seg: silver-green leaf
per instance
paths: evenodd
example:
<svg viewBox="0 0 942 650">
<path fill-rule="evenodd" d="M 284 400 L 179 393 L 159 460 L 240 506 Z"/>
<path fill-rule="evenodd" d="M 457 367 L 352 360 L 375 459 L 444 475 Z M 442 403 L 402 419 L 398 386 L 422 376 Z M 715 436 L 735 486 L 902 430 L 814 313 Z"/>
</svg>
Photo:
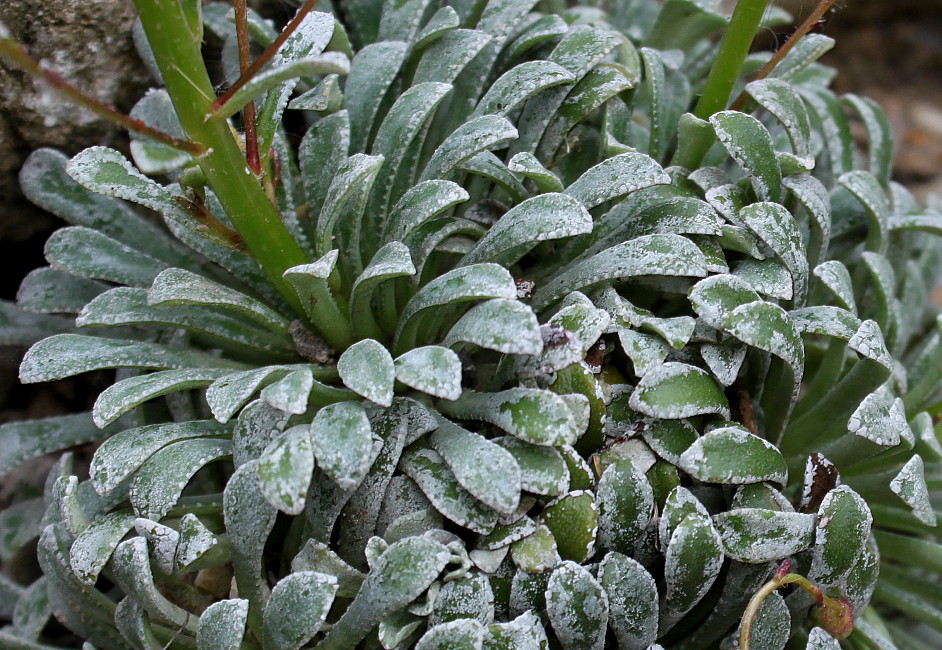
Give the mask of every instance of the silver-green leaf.
<svg viewBox="0 0 942 650">
<path fill-rule="evenodd" d="M 609 617 L 609 600 L 602 586 L 585 567 L 571 561 L 564 561 L 553 571 L 546 588 L 546 606 L 551 625 L 563 647 L 567 650 L 599 650 L 603 648 Z"/>
<path fill-rule="evenodd" d="M 333 603 L 338 587 L 338 581 L 334 576 L 312 571 L 290 573 L 275 585 L 266 604 L 263 619 L 265 646 L 282 650 L 296 650 L 311 640 L 321 628 Z"/>
<path fill-rule="evenodd" d="M 288 514 L 296 515 L 302 512 L 309 483 L 315 466 L 313 449 L 309 427 L 301 424 L 287 430 L 266 447 L 259 459 L 258 470 L 259 486 L 266 499 L 271 505 Z"/>
<path fill-rule="evenodd" d="M 391 406 L 394 387 L 395 369 L 393 358 L 383 345 L 372 339 L 364 339 L 347 348 L 337 362 L 337 369 L 344 384 L 358 394 L 382 406 Z"/>
<path fill-rule="evenodd" d="M 318 467 L 323 471 L 343 489 L 351 489 L 362 481 L 375 457 L 374 440 L 370 423 L 363 407 L 355 402 L 341 402 L 324 407 L 318 411 L 310 427 L 310 439 Z"/>
<path fill-rule="evenodd" d="M 784 485 L 787 480 L 788 469 L 784 458 L 776 446 L 742 428 L 730 426 L 714 429 L 696 440 L 680 457 L 678 466 L 700 481 L 728 484 L 745 484 L 769 481 Z"/>
<path fill-rule="evenodd" d="M 395 374 L 397 380 L 410 387 L 433 396 L 448 400 L 454 400 L 461 396 L 462 389 L 461 385 L 462 369 L 461 362 L 457 354 L 448 348 L 439 346 L 427 346 L 412 349 L 394 360 Z"/>
<path fill-rule="evenodd" d="M 750 563 L 761 563 L 783 559 L 806 549 L 813 544 L 816 519 L 814 515 L 804 513 L 782 512 L 758 508 L 744 508 L 727 511 L 714 516 L 713 521 L 723 543 L 723 547 L 727 556 L 738 561 Z"/>
</svg>

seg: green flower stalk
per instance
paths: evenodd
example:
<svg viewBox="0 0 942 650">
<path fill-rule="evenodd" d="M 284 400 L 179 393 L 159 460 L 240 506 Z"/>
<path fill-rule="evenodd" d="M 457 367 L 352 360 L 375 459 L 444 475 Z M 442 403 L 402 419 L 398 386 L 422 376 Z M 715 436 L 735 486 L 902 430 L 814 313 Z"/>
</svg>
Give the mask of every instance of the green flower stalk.
<svg viewBox="0 0 942 650">
<path fill-rule="evenodd" d="M 216 99 L 200 50 L 202 29 L 193 29 L 181 4 L 175 0 L 136 0 L 135 4 L 180 122 L 188 138 L 205 149 L 207 153 L 198 161 L 208 183 L 212 187 L 246 246 L 285 299 L 294 307 L 299 318 L 305 313 L 297 293 L 282 276 L 287 269 L 310 261 L 288 231 L 260 184 L 254 177 L 229 126 L 224 122 L 207 120 Z"/>
<path fill-rule="evenodd" d="M 757 32 L 760 22 L 768 4 L 768 0 L 739 0 L 736 5 L 728 27 L 723 37 L 718 51 L 712 65 L 704 88 L 693 112 L 696 117 L 704 120 L 727 107 L 732 89 L 740 75 L 740 70 Z"/>
</svg>

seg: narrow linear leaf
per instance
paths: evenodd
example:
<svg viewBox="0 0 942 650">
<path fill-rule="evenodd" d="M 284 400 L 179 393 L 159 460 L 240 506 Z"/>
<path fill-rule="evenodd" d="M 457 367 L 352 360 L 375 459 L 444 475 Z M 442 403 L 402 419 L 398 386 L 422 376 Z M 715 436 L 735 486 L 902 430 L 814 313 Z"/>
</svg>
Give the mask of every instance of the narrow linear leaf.
<svg viewBox="0 0 942 650">
<path fill-rule="evenodd" d="M 45 242 L 44 257 L 54 269 L 84 278 L 107 281 L 130 286 L 147 287 L 162 270 L 166 269 L 167 263 L 109 237 L 101 232 L 84 227 L 75 226 L 59 229 Z"/>
<path fill-rule="evenodd" d="M 66 171 L 68 160 L 61 152 L 44 148 L 33 151 L 22 166 L 19 177 L 21 188 L 30 201 L 75 226 L 82 226 L 99 232 L 132 248 L 164 261 L 166 266 L 184 266 L 192 261 L 192 254 L 177 244 L 158 226 L 120 200 L 86 189 L 70 177 Z"/>
<path fill-rule="evenodd" d="M 81 413 L 68 415 L 5 423 L 0 426 L 0 476 L 4 475 L 25 461 L 53 452 L 84 444 L 105 437 L 104 432 L 97 427 L 89 413 Z"/>
<path fill-rule="evenodd" d="M 89 147 L 73 157 L 65 166 L 65 170 L 73 179 L 84 187 L 98 193 L 131 201 L 162 213 L 172 213 L 179 209 L 168 191 L 156 182 L 146 177 L 139 171 L 119 152 L 106 147 Z"/>
<path fill-rule="evenodd" d="M 495 261 L 508 266 L 513 264 L 539 242 L 567 238 L 592 231 L 592 219 L 587 210 L 576 200 L 564 194 L 542 194 L 517 205 L 500 218 L 462 259 L 461 264 L 471 264 L 487 261 Z"/>
<path fill-rule="evenodd" d="M 198 368 L 240 368 L 243 364 L 225 359 L 206 353 L 169 347 L 158 344 L 116 339 L 104 339 L 96 337 L 72 334 L 60 334 L 45 339 L 31 347 L 27 352 L 20 367 L 20 380 L 24 383 L 46 382 L 92 371 L 112 368 L 175 369 Z"/>
<path fill-rule="evenodd" d="M 195 438 L 174 442 L 159 450 L 146 460 L 135 474 L 130 487 L 130 501 L 138 516 L 157 521 L 164 517 L 177 502 L 190 479 L 205 465 L 231 455 L 232 445 L 229 439 Z"/>
<path fill-rule="evenodd" d="M 329 251 L 313 263 L 295 266 L 286 270 L 283 276 L 296 292 L 306 313 L 315 327 L 325 338 L 327 343 L 338 348 L 342 348 L 350 344 L 350 335 L 346 315 L 341 308 L 341 304 L 330 288 L 328 280 L 334 272 L 339 253 L 337 249 Z"/>
<path fill-rule="evenodd" d="M 463 123 L 437 148 L 421 174 L 420 181 L 446 177 L 462 162 L 482 151 L 497 148 L 518 137 L 517 131 L 507 119 L 497 115 L 484 115 Z"/>
<path fill-rule="evenodd" d="M 89 302 L 109 287 L 103 283 L 78 277 L 71 274 L 47 266 L 31 270 L 22 281 L 17 292 L 17 306 L 25 310 L 38 313 L 77 313 Z"/>
<path fill-rule="evenodd" d="M 168 370 L 139 375 L 118 381 L 103 391 L 96 400 L 92 413 L 95 424 L 99 427 L 105 427 L 123 414 L 145 402 L 170 393 L 205 388 L 227 372 L 223 369 L 196 369 Z"/>
<path fill-rule="evenodd" d="M 349 319 L 356 338 L 380 338 L 384 335 L 373 315 L 372 306 L 372 297 L 377 286 L 391 279 L 410 276 L 416 273 L 408 247 L 398 241 L 390 241 L 378 250 L 363 272 L 357 278 L 352 287 L 349 309 Z"/>
<path fill-rule="evenodd" d="M 685 277 L 703 277 L 707 274 L 703 253 L 688 239 L 679 235 L 669 234 L 653 234 L 635 238 L 607 249 L 557 275 L 551 280 L 537 289 L 532 298 L 532 306 L 537 309 L 542 309 L 574 290 L 584 291 L 606 281 L 617 280 L 622 281 L 641 276 L 650 275 Z"/>
<path fill-rule="evenodd" d="M 330 74 L 346 75 L 350 70 L 350 63 L 346 55 L 339 52 L 328 52 L 321 55 L 294 60 L 284 65 L 272 68 L 256 75 L 236 92 L 221 106 L 208 116 L 213 120 L 224 120 L 234 115 L 257 96 L 279 86 L 284 82 L 302 77 L 309 77 Z"/>
<path fill-rule="evenodd" d="M 163 448 L 176 442 L 197 438 L 212 438 L 221 436 L 227 432 L 227 428 L 211 420 L 177 423 L 168 423 L 148 425 L 124 430 L 108 438 L 97 450 L 91 462 L 89 471 L 92 483 L 99 494 L 106 495 L 119 486 L 125 479 L 133 474 L 149 458 Z"/>
<path fill-rule="evenodd" d="M 205 305 L 235 311 L 261 324 L 274 331 L 284 331 L 290 325 L 290 321 L 272 308 L 235 290 L 210 280 L 200 275 L 181 269 L 168 269 L 156 276 L 148 294 L 148 302 L 153 305 L 170 304 Z"/>
<path fill-rule="evenodd" d="M 478 103 L 471 117 L 487 114 L 507 115 L 532 96 L 548 88 L 573 82 L 575 78 L 568 70 L 551 61 L 539 60 L 521 63 L 507 71 L 492 84 Z"/>
<path fill-rule="evenodd" d="M 402 241 L 424 223 L 443 213 L 450 208 L 467 200 L 470 196 L 462 187 L 450 181 L 436 179 L 418 183 L 408 189 L 390 211 L 385 231 L 384 241 Z"/>
<path fill-rule="evenodd" d="M 415 83 L 436 82 L 453 83 L 459 76 L 462 71 L 491 40 L 490 36 L 479 30 L 455 29 L 447 32 L 437 39 L 426 48 L 416 68 L 415 75 Z"/>
<path fill-rule="evenodd" d="M 626 153 L 609 158 L 588 170 L 574 182 L 566 188 L 565 193 L 580 202 L 587 210 L 603 203 L 650 186 L 667 184 L 671 181 L 658 163 L 649 156 L 639 153 Z"/>
<path fill-rule="evenodd" d="M 408 48 L 406 43 L 392 39 L 384 39 L 385 42 L 369 43 L 358 51 L 354 57 L 344 90 L 345 104 L 350 116 L 351 150 L 356 151 L 365 151 L 370 132 L 370 125 L 374 123 L 383 97 L 399 70 L 405 58 Z"/>
</svg>

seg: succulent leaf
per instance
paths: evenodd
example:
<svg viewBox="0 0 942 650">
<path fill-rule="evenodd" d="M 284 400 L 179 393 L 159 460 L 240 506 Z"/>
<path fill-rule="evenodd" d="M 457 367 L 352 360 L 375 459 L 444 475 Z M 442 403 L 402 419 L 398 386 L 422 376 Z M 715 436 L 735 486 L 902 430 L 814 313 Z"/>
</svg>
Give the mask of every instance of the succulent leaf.
<svg viewBox="0 0 942 650">
<path fill-rule="evenodd" d="M 226 3 L 165 3 L 159 33 L 177 36 L 171 62 L 143 1 L 138 48 L 167 88 L 150 91 L 131 116 L 178 138 L 215 139 L 201 156 L 134 134 L 130 160 L 116 150 L 94 146 L 71 159 L 46 148 L 31 155 L 20 174 L 25 196 L 68 223 L 46 243 L 48 264 L 26 277 L 15 302 L 0 302 L 0 343 L 30 346 L 19 371 L 27 384 L 116 368 L 90 413 L 0 425 L 0 474 L 55 453 L 46 483 L 13 495 L 0 514 L 0 558 L 9 563 L 36 552 L 43 575 L 26 588 L 0 575 L 0 646 L 55 648 L 50 614 L 91 647 L 274 648 L 589 648 L 732 647 L 750 598 L 789 557 L 834 611 L 799 593 L 769 595 L 754 617 L 752 647 L 834 648 L 855 616 L 848 647 L 910 647 L 912 619 L 940 629 L 942 553 L 935 537 L 942 450 L 936 437 L 942 357 L 938 309 L 925 297 L 942 267 L 942 217 L 937 200 L 923 205 L 891 178 L 892 139 L 884 116 L 871 100 L 831 92 L 831 69 L 815 62 L 834 42 L 821 34 L 804 35 L 764 79 L 746 84 L 741 109 L 700 115 L 696 100 L 709 86 L 719 30 L 738 27 L 705 0 L 564 3 L 529 0 L 348 0 L 325 13 L 304 9 L 266 66 L 238 81 L 241 24 Z M 204 27 L 222 42 L 220 78 L 197 66 Z M 250 45 L 260 51 L 279 38 L 277 25 L 248 10 Z M 214 82 L 232 87 L 208 110 Z M 77 477 L 88 449 L 90 481 Z"/>
<path fill-rule="evenodd" d="M 208 607 L 201 615 L 197 635 L 197 645 L 213 650 L 234 650 L 241 645 L 246 625 L 248 610 L 248 601 L 242 599 L 219 600 Z"/>
<path fill-rule="evenodd" d="M 264 619 L 265 643 L 272 647 L 297 649 L 306 644 L 318 631 L 326 618 L 338 587 L 335 576 L 309 571 L 290 573 L 274 587 L 265 608 Z"/>
<path fill-rule="evenodd" d="M 596 579 L 583 567 L 573 561 L 563 561 L 551 574 L 546 590 L 547 612 L 554 630 L 564 647 L 576 649 L 595 649 L 602 648 L 609 617 L 609 602 L 605 591 Z"/>
</svg>

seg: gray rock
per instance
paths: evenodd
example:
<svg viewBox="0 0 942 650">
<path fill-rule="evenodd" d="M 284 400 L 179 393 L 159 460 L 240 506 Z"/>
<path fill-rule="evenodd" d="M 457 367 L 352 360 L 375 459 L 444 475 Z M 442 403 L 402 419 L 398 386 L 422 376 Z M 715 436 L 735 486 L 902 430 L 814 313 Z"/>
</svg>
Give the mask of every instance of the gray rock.
<svg viewBox="0 0 942 650">
<path fill-rule="evenodd" d="M 33 56 L 77 86 L 101 100 L 127 109 L 146 87 L 146 77 L 133 46 L 130 31 L 134 18 L 133 6 L 125 0 L 5 0 L 0 6 L 0 19 Z M 78 139 L 84 143 L 99 142 L 115 129 L 86 109 L 77 107 L 43 84 L 37 83 L 19 71 L 0 64 L 0 109 L 21 141 L 29 147 L 49 146 L 76 148 Z"/>
<path fill-rule="evenodd" d="M 134 49 L 130 33 L 135 14 L 132 4 L 124 0 L 3 0 L 0 4 L 0 20 L 35 58 L 96 98 L 128 111 L 148 85 L 146 73 Z M 120 146 L 127 138 L 111 124 L 67 100 L 44 84 L 38 83 L 19 70 L 0 61 L 0 203 L 4 211 L 0 239 L 21 241 L 52 225 L 50 220 L 37 219 L 37 212 L 20 197 L 15 174 L 30 150 L 49 145 L 71 154 L 93 144 Z"/>
</svg>

